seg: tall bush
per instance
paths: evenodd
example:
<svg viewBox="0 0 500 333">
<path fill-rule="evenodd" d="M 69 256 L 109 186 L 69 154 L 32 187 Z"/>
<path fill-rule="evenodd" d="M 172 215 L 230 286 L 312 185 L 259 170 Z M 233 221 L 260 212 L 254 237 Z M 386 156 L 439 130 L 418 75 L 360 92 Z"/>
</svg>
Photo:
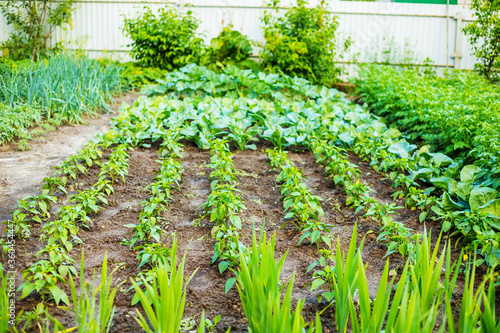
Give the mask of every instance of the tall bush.
<svg viewBox="0 0 500 333">
<path fill-rule="evenodd" d="M 138 61 L 140 65 L 147 67 L 155 67 L 168 70 L 172 70 L 180 68 L 190 63 L 198 62 L 203 49 L 203 40 L 197 36 L 196 31 L 199 25 L 199 21 L 193 16 L 191 11 L 188 11 L 184 14 L 178 13 L 176 9 L 168 7 L 159 9 L 158 16 L 148 7 L 144 7 L 145 11 L 138 18 L 125 18 L 123 30 L 127 36 L 131 38 L 133 42 L 127 46 L 132 46 L 132 55 Z"/>
<path fill-rule="evenodd" d="M 296 6 L 288 10 L 284 16 L 278 16 L 278 7 L 281 0 L 272 0 L 267 5 L 270 10 L 265 11 L 262 20 L 264 27 L 265 43 L 261 57 L 263 68 L 270 72 L 281 71 L 288 75 L 295 75 L 306 78 L 315 84 L 332 85 L 335 81 L 337 76 L 341 73 L 341 69 L 334 64 L 334 57 L 341 51 L 335 40 L 336 33 L 338 26 L 337 18 L 327 11 L 324 0 L 316 7 L 308 8 L 307 0 L 296 0 Z M 351 42 L 347 39 L 342 48 L 347 49 Z"/>
<path fill-rule="evenodd" d="M 500 0 L 473 0 L 471 6 L 474 11 L 475 21 L 467 25 L 463 30 L 468 37 L 474 51 L 474 55 L 478 58 L 479 62 L 475 64 L 475 69 L 482 75 L 491 81 L 496 82 L 500 82 Z"/>
</svg>

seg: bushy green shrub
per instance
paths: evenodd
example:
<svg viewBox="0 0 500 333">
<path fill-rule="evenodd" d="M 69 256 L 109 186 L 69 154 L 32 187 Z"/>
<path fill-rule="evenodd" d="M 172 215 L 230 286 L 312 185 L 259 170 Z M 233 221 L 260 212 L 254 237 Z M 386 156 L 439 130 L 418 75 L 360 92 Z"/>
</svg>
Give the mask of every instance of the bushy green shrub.
<svg viewBox="0 0 500 333">
<path fill-rule="evenodd" d="M 229 65 L 233 65 L 247 69 L 258 69 L 258 65 L 254 60 L 249 59 L 253 52 L 252 42 L 246 35 L 242 35 L 239 31 L 233 30 L 231 25 L 223 28 L 218 37 L 212 39 L 210 45 L 206 50 L 203 55 L 200 63 L 209 69 L 218 72 L 222 71 Z"/>
<path fill-rule="evenodd" d="M 475 65 L 475 68 L 481 75 L 494 82 L 500 82 L 500 0 L 485 1 L 481 0 L 473 0 L 471 6 L 474 11 L 475 20 L 466 26 L 463 30 L 468 36 L 473 48 L 474 54 L 479 60 Z"/>
<path fill-rule="evenodd" d="M 132 43 L 128 45 L 132 47 L 132 55 L 143 67 L 155 67 L 168 70 L 172 70 L 180 68 L 190 63 L 198 62 L 203 49 L 203 40 L 196 35 L 196 30 L 199 25 L 199 21 L 193 16 L 191 11 L 187 11 L 186 14 L 178 13 L 175 8 L 160 8 L 157 15 L 148 7 L 144 7 L 145 11 L 138 18 L 125 18 L 123 29 L 126 35 L 132 39 Z"/>
<path fill-rule="evenodd" d="M 338 25 L 337 18 L 329 13 L 326 9 L 325 1 L 322 0 L 319 6 L 308 8 L 307 0 L 297 0 L 296 6 L 288 10 L 284 16 L 278 16 L 277 9 L 281 0 L 272 0 L 267 6 L 272 10 L 267 10 L 262 17 L 264 28 L 265 43 L 261 57 L 262 61 L 262 67 L 269 72 L 281 71 L 288 75 L 306 78 L 315 84 L 320 84 L 330 86 L 335 82 L 337 76 L 341 73 L 341 69 L 334 64 L 334 57 L 338 54 L 339 48 L 334 39 Z M 347 39 L 342 48 L 347 49 L 351 42 Z"/>
</svg>

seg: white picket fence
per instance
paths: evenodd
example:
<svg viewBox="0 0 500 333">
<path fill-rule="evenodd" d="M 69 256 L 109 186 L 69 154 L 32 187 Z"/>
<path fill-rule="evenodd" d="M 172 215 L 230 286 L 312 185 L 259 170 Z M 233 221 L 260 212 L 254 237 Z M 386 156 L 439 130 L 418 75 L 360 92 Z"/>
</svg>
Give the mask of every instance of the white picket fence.
<svg viewBox="0 0 500 333">
<path fill-rule="evenodd" d="M 475 62 L 468 40 L 461 30 L 463 26 L 473 19 L 471 11 L 459 5 L 440 5 L 379 2 L 358 2 L 332 0 L 329 4 L 329 10 L 338 17 L 339 26 L 337 38 L 341 41 L 350 37 L 353 43 L 348 54 L 342 59 L 335 59 L 340 62 L 353 61 L 358 63 L 390 61 L 392 63 L 421 63 L 427 57 L 439 68 L 453 68 L 472 69 Z M 71 26 L 56 31 L 50 41 L 51 46 L 60 41 L 68 42 L 67 48 L 83 48 L 93 56 L 99 56 L 105 53 L 123 60 L 130 60 L 127 44 L 131 42 L 122 32 L 124 16 L 131 17 L 138 15 L 146 5 L 155 10 L 163 6 L 174 6 L 183 11 L 190 10 L 202 21 L 198 31 L 203 34 L 207 43 L 220 32 L 223 27 L 229 24 L 254 40 L 261 42 L 263 38 L 260 18 L 263 12 L 264 0 L 191 0 L 189 5 L 184 1 L 171 1 L 151 0 L 147 1 L 127 0 L 79 0 L 76 5 Z M 5 24 L 4 19 L 0 14 L 0 41 L 7 39 L 11 29 Z M 293 6 L 294 0 L 286 0 L 281 3 L 282 9 Z"/>
</svg>

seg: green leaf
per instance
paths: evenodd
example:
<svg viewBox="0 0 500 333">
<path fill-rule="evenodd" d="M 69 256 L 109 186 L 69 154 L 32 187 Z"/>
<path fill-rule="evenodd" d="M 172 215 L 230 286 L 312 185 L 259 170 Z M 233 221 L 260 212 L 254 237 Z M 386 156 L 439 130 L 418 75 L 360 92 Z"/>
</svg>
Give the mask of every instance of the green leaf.
<svg viewBox="0 0 500 333">
<path fill-rule="evenodd" d="M 490 202 L 490 201 L 498 198 L 498 191 L 495 190 L 491 188 L 485 187 L 481 187 L 479 188 L 475 188 L 470 192 L 470 196 L 469 203 L 471 210 L 476 210 L 481 206 L 483 206 Z"/>
<path fill-rule="evenodd" d="M 311 287 L 311 291 L 315 290 L 316 289 L 325 283 L 325 281 L 321 279 L 316 279 L 312 282 Z"/>
<path fill-rule="evenodd" d="M 433 173 L 432 169 L 427 168 L 423 168 L 416 171 L 410 169 L 409 172 L 410 173 L 408 177 L 410 180 L 415 181 L 421 179 L 429 180 Z"/>
<path fill-rule="evenodd" d="M 460 176 L 460 180 L 463 182 L 469 182 L 467 181 L 473 182 L 476 178 L 476 176 L 483 170 L 479 167 L 474 165 L 466 165 L 461 171 Z"/>
<path fill-rule="evenodd" d="M 446 177 L 442 176 L 444 177 L 435 177 L 430 179 L 430 182 L 438 188 L 442 189 L 443 190 L 448 190 L 448 186 L 451 180 L 451 178 L 450 177 Z"/>
<path fill-rule="evenodd" d="M 463 207 L 451 199 L 451 198 L 446 191 L 443 194 L 443 198 L 441 204 L 442 208 L 448 211 L 455 210 L 463 210 Z"/>
<path fill-rule="evenodd" d="M 236 282 L 236 278 L 231 278 L 227 280 L 225 284 L 225 293 L 227 293 L 232 287 L 235 283 Z"/>
<path fill-rule="evenodd" d="M 479 212 L 483 213 L 481 214 L 486 214 L 491 217 L 495 218 L 500 219 L 500 199 L 496 199 L 491 201 L 484 205 L 478 208 Z"/>
<path fill-rule="evenodd" d="M 433 154 L 433 156 L 432 160 L 435 164 L 438 167 L 445 166 L 449 165 L 453 163 L 453 159 L 441 153 L 435 153 L 437 154 Z"/>
<path fill-rule="evenodd" d="M 23 288 L 21 298 L 25 298 L 26 297 L 35 289 L 35 285 L 32 283 L 26 283 Z"/>
<path fill-rule="evenodd" d="M 51 286 L 48 288 L 55 300 L 56 304 L 59 304 L 60 301 L 62 301 L 66 304 L 70 304 L 69 303 L 68 297 L 64 291 L 63 291 L 58 287 L 54 285 L 55 286 Z"/>
<path fill-rule="evenodd" d="M 457 184 L 456 191 L 456 195 L 460 197 L 463 200 L 467 202 L 468 202 L 469 197 L 470 193 L 473 188 L 471 182 L 461 182 Z"/>
<path fill-rule="evenodd" d="M 325 292 L 323 295 L 328 302 L 330 302 L 334 299 L 335 293 L 333 292 Z"/>
<path fill-rule="evenodd" d="M 341 133 L 338 137 L 341 141 L 346 143 L 350 145 L 353 140 L 353 139 L 349 133 L 347 132 Z"/>
<path fill-rule="evenodd" d="M 387 134 L 391 139 L 395 139 L 401 136 L 402 136 L 402 134 L 398 129 L 394 128 L 390 128 L 383 134 Z"/>
<path fill-rule="evenodd" d="M 411 144 L 410 144 L 406 141 L 402 141 L 395 143 L 388 147 L 388 151 L 397 155 L 402 158 L 408 159 L 409 157 L 409 153 L 414 150 L 418 146 Z"/>
<path fill-rule="evenodd" d="M 221 273 L 222 273 L 229 267 L 230 263 L 229 261 L 221 261 L 218 266 L 220 274 Z"/>
</svg>

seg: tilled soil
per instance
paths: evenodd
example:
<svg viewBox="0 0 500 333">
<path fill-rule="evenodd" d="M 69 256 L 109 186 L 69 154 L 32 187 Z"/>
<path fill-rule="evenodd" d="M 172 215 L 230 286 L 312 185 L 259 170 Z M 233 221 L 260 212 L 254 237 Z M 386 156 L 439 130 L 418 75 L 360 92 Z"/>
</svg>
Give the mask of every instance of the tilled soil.
<svg viewBox="0 0 500 333">
<path fill-rule="evenodd" d="M 210 264 L 213 255 L 214 241 L 211 237 L 212 224 L 205 220 L 201 221 L 201 226 L 192 226 L 200 214 L 199 206 L 205 201 L 210 191 L 209 168 L 210 152 L 201 150 L 191 143 L 185 141 L 185 151 L 182 163 L 185 170 L 179 190 L 172 190 L 173 200 L 163 214 L 166 229 L 162 242 L 170 246 L 175 233 L 179 244 L 179 254 L 187 251 L 186 276 L 198 269 L 187 288 L 188 292 L 185 316 L 193 316 L 198 323 L 203 308 L 208 318 L 223 316 L 215 331 L 224 332 L 230 326 L 232 332 L 247 332 L 246 320 L 235 286 L 226 295 L 224 289 L 226 280 L 232 276 L 229 270 L 220 275 L 217 264 Z M 94 270 L 99 275 L 105 253 L 108 259 L 108 270 L 115 269 L 113 284 L 120 287 L 115 300 L 116 310 L 112 332 L 134 332 L 143 331 L 133 318 L 138 306 L 130 306 L 134 292 L 126 290 L 131 286 L 130 279 L 140 272 L 136 255 L 129 247 L 120 244 L 123 239 L 131 238 L 132 234 L 126 224 L 137 224 L 142 202 L 150 197 L 149 192 L 143 190 L 154 179 L 154 174 L 159 168 L 157 146 L 149 149 L 138 148 L 130 152 L 130 168 L 125 184 L 118 180 L 114 185 L 114 193 L 108 197 L 109 205 L 91 217 L 93 222 L 89 230 L 81 229 L 79 234 L 84 244 L 76 246 L 70 253 L 78 264 L 83 248 L 85 256 L 85 276 L 90 281 Z M 312 320 L 316 312 L 325 308 L 327 304 L 319 304 L 317 295 L 325 291 L 320 289 L 311 292 L 308 284 L 312 282 L 311 273 L 306 270 L 318 258 L 317 247 L 306 242 L 298 246 L 300 235 L 290 223 L 283 227 L 283 210 L 279 189 L 276 183 L 277 171 L 271 170 L 266 154 L 261 151 L 269 146 L 261 142 L 256 151 L 233 152 L 235 165 L 241 172 L 237 187 L 247 209 L 242 212 L 242 242 L 248 247 L 251 243 L 253 224 L 257 232 L 264 228 L 269 236 L 276 232 L 276 253 L 281 256 L 289 250 L 281 279 L 287 282 L 295 270 L 294 299 L 306 298 L 304 313 L 306 320 Z M 368 266 L 367 271 L 370 293 L 374 296 L 385 262 L 386 246 L 376 242 L 376 233 L 379 229 L 378 222 L 363 217 L 345 206 L 345 195 L 341 188 L 336 188 L 332 180 L 328 180 L 310 152 L 294 151 L 288 154 L 296 166 L 304 171 L 305 181 L 311 191 L 322 198 L 326 223 L 333 225 L 332 232 L 339 239 L 342 249 L 347 250 L 354 224 L 358 222 L 359 240 L 366 236 L 363 257 Z M 21 273 L 37 260 L 36 252 L 45 246 L 37 237 L 41 225 L 34 225 L 30 239 L 18 241 L 16 245 L 17 285 L 21 284 Z M 390 203 L 393 190 L 383 176 L 368 168 L 367 164 L 358 159 L 357 163 L 363 172 L 362 179 L 377 191 L 375 197 Z M 94 165 L 88 173 L 77 178 L 72 187 L 68 196 L 62 196 L 59 201 L 66 205 L 70 194 L 94 184 L 99 170 Z M 404 208 L 396 218 L 411 228 L 423 232 L 424 226 L 418 222 L 418 212 Z M 74 317 L 70 313 L 58 308 L 49 302 L 51 312 L 67 327 L 74 327 Z M 40 300 L 39 296 L 34 293 L 16 303 L 17 309 L 31 310 Z M 334 325 L 331 308 L 322 316 L 325 332 L 334 331 Z M 390 255 L 392 270 L 403 263 L 399 255 Z M 427 231 L 438 228 L 436 224 L 426 224 Z M 54 213 L 61 204 L 52 208 Z M 61 286 L 69 293 L 68 286 Z"/>
</svg>

